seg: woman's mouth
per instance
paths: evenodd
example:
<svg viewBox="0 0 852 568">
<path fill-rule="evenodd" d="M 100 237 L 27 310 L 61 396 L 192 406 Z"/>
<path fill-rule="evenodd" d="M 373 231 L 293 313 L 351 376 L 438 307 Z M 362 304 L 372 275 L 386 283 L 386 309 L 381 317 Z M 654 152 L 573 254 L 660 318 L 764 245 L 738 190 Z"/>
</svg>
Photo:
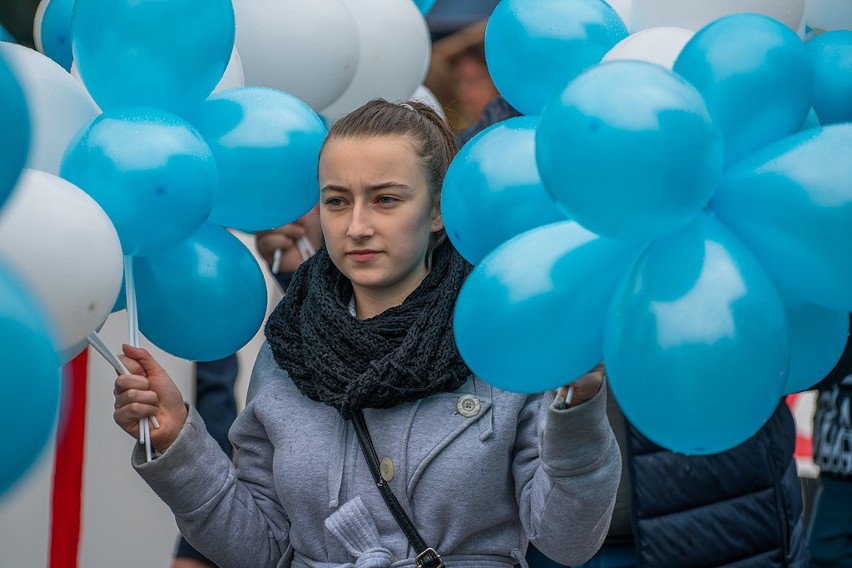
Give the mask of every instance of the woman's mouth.
<svg viewBox="0 0 852 568">
<path fill-rule="evenodd" d="M 348 257 L 357 262 L 367 262 L 371 260 L 377 256 L 380 251 L 369 249 L 360 249 L 346 252 L 346 254 Z"/>
</svg>

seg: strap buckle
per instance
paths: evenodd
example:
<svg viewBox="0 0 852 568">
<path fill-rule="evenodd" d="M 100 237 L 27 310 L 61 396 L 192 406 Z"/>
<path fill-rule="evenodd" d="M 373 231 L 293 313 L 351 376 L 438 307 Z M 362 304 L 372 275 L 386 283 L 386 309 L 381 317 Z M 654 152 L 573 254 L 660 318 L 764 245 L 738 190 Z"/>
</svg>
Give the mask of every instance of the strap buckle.
<svg viewBox="0 0 852 568">
<path fill-rule="evenodd" d="M 444 564 L 439 554 L 431 547 L 418 554 L 415 560 L 417 568 L 444 568 Z"/>
</svg>

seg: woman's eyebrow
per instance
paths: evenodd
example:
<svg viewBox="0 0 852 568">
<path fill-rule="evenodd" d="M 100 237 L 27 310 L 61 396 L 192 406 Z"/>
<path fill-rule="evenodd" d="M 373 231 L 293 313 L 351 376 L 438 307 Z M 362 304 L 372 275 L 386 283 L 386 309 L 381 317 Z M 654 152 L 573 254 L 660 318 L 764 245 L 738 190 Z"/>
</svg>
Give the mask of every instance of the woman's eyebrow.
<svg viewBox="0 0 852 568">
<path fill-rule="evenodd" d="M 345 187 L 331 184 L 325 186 L 320 189 L 321 192 L 333 191 L 344 192 L 349 192 L 349 189 Z"/>
<path fill-rule="evenodd" d="M 412 188 L 400 182 L 389 181 L 368 185 L 366 189 L 369 191 L 377 191 L 390 188 L 399 189 L 409 192 L 413 191 Z M 333 184 L 329 184 L 322 187 L 320 191 L 323 192 L 331 191 L 344 192 L 352 192 L 346 187 Z"/>
<path fill-rule="evenodd" d="M 391 188 L 400 189 L 408 191 L 412 191 L 412 188 L 400 182 L 389 181 L 387 182 L 383 182 L 381 183 L 368 185 L 367 188 L 369 191 L 373 191 Z"/>
</svg>

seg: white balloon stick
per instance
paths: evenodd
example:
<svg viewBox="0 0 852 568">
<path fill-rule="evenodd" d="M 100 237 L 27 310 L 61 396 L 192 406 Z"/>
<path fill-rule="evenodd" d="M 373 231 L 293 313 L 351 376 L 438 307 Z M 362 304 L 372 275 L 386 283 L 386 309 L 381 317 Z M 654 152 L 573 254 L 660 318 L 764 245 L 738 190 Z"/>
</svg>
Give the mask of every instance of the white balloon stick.
<svg viewBox="0 0 852 568">
<path fill-rule="evenodd" d="M 274 274 L 278 274 L 280 270 L 280 267 L 282 255 L 282 250 L 277 248 L 274 252 L 273 261 L 271 268 L 271 272 Z"/>
<path fill-rule="evenodd" d="M 133 268 L 133 256 L 126 255 L 124 258 L 124 272 L 126 303 L 126 310 L 128 315 L 129 343 L 134 347 L 140 347 L 138 320 L 138 315 Z M 140 444 L 144 445 L 146 450 L 146 462 L 152 461 L 152 457 L 150 439 L 150 432 L 147 419 L 139 418 L 139 440 Z"/>
<path fill-rule="evenodd" d="M 311 257 L 316 251 L 310 242 L 307 238 L 303 236 L 297 241 L 297 245 L 300 253 L 302 257 L 303 261 Z"/>
<path fill-rule="evenodd" d="M 90 334 L 87 338 L 88 343 L 109 363 L 110 363 L 119 375 L 127 375 L 131 374 L 130 372 L 117 356 L 112 352 L 96 331 Z"/>
<path fill-rule="evenodd" d="M 127 375 L 131 374 L 130 372 L 122 362 L 110 349 L 96 331 L 90 334 L 87 338 L 88 343 L 113 367 L 118 375 Z M 155 416 L 151 416 L 150 420 L 155 429 L 159 429 L 159 423 Z"/>
<path fill-rule="evenodd" d="M 569 407 L 573 398 L 574 386 L 569 386 L 567 387 L 560 387 L 557 392 L 553 405 L 558 410 L 563 410 Z"/>
</svg>

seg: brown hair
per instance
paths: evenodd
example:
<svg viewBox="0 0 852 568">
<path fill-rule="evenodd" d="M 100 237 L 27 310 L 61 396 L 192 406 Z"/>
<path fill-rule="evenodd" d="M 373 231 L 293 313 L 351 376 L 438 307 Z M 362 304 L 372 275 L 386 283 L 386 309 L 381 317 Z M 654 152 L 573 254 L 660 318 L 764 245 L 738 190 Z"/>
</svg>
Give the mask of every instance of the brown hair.
<svg viewBox="0 0 852 568">
<path fill-rule="evenodd" d="M 414 142 L 415 150 L 423 166 L 433 206 L 439 206 L 443 180 L 449 166 L 458 150 L 456 138 L 443 118 L 427 105 L 418 101 L 410 101 L 399 104 L 376 98 L 342 117 L 331 126 L 320 153 L 331 138 L 352 138 L 378 136 L 409 136 Z M 444 229 L 432 234 L 427 255 L 427 264 L 433 250 L 447 238 Z"/>
</svg>

